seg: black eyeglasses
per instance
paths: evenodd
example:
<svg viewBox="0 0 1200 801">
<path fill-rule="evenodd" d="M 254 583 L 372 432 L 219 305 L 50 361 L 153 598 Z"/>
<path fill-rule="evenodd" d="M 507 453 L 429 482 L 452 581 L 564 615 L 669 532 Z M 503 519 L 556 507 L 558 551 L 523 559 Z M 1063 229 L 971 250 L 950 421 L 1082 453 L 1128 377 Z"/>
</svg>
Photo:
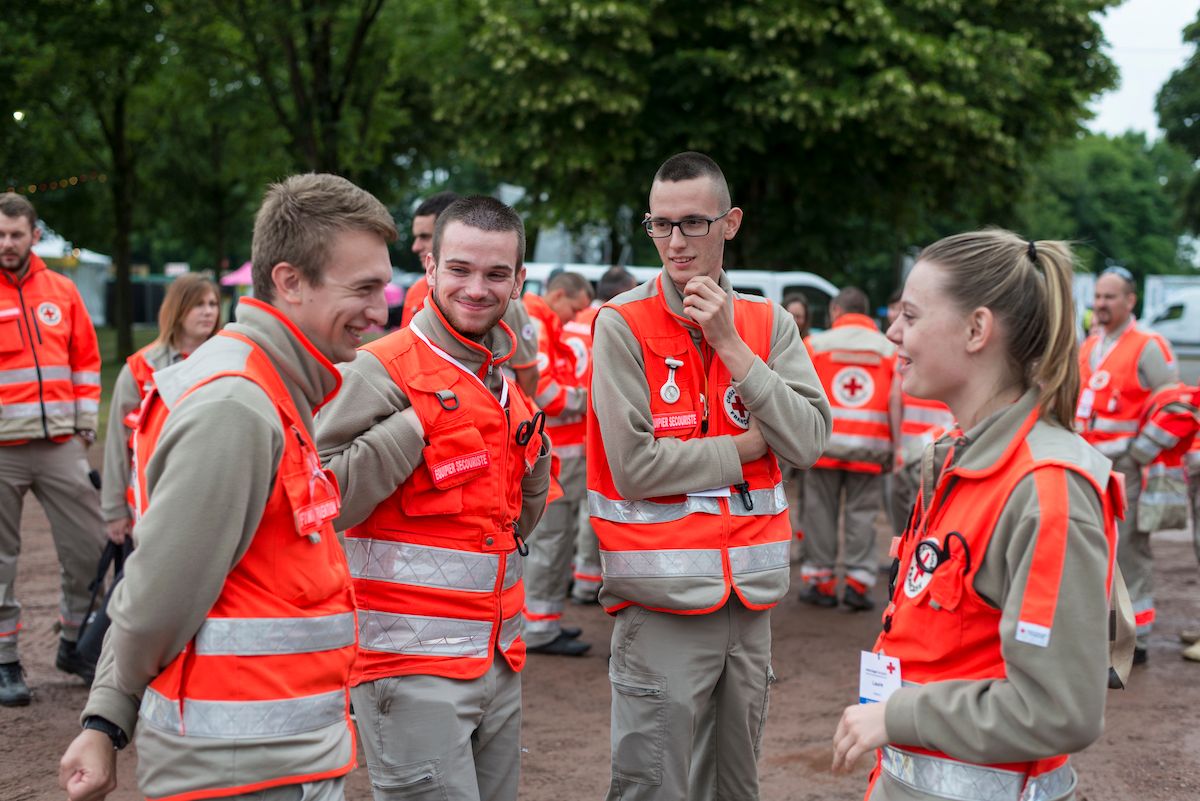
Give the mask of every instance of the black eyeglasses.
<svg viewBox="0 0 1200 801">
<path fill-rule="evenodd" d="M 675 227 L 679 227 L 682 234 L 686 237 L 701 237 L 708 234 L 712 223 L 724 218 L 732 209 L 732 208 L 714 218 L 702 217 L 691 217 L 676 221 L 658 218 L 645 219 L 641 224 L 651 238 L 667 238 L 671 236 Z"/>
</svg>

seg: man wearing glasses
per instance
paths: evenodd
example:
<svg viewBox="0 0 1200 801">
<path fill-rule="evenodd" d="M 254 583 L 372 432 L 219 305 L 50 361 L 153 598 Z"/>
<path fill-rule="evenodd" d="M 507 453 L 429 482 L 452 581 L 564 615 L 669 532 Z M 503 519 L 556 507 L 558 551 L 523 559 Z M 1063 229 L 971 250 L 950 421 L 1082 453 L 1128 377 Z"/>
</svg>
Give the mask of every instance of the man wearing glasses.
<svg viewBox="0 0 1200 801">
<path fill-rule="evenodd" d="M 1157 334 L 1139 329 L 1132 314 L 1137 300 L 1134 276 L 1123 266 L 1105 268 L 1095 283 L 1094 323 L 1101 329 L 1087 338 L 1080 351 L 1081 392 L 1076 414 L 1076 426 L 1088 442 L 1114 462 L 1114 467 L 1124 475 L 1129 510 L 1119 526 L 1118 562 L 1132 600 L 1137 630 L 1134 665 L 1147 661 L 1147 640 L 1156 614 L 1152 594 L 1152 558 L 1148 532 L 1138 532 L 1136 508 L 1142 484 L 1141 467 L 1131 446 L 1138 434 L 1148 398 L 1159 388 L 1178 381 L 1178 371 L 1169 344 Z"/>
<path fill-rule="evenodd" d="M 603 582 L 599 600 L 615 620 L 609 673 L 613 689 L 611 799 L 757 798 L 757 761 L 771 680 L 769 610 L 788 592 L 790 528 L 780 466 L 808 467 L 821 455 L 830 433 L 830 408 L 792 318 L 775 303 L 735 293 L 722 267 L 724 243 L 736 236 L 744 212 L 733 206 L 722 170 L 707 156 L 689 151 L 669 158 L 655 175 L 644 225 L 663 261 L 663 273 L 600 309 L 595 324 L 594 373 L 588 429 L 588 481 L 590 518 L 600 541 Z"/>
</svg>

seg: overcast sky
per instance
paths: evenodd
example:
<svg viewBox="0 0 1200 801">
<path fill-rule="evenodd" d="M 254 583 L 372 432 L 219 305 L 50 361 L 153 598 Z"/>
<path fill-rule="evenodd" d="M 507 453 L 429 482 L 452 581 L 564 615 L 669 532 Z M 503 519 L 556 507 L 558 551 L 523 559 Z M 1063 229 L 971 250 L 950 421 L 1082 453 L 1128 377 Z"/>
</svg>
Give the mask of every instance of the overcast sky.
<svg viewBox="0 0 1200 801">
<path fill-rule="evenodd" d="M 1121 80 L 1119 88 L 1104 94 L 1094 106 L 1096 116 L 1088 125 L 1093 131 L 1117 134 L 1129 129 L 1145 131 L 1156 137 L 1159 133 L 1154 105 L 1158 90 L 1174 71 L 1185 63 L 1192 49 L 1182 42 L 1182 29 L 1195 19 L 1200 8 L 1200 0 L 1128 0 L 1120 6 L 1109 11 L 1102 20 L 1109 54 L 1120 70 Z"/>
</svg>

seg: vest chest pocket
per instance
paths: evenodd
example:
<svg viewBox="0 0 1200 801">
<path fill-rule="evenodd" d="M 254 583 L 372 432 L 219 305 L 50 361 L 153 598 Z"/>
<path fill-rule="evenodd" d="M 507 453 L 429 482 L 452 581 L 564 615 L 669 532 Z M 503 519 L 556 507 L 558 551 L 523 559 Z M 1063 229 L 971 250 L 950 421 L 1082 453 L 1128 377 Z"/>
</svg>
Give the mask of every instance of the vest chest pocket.
<svg viewBox="0 0 1200 801">
<path fill-rule="evenodd" d="M 699 427 L 701 416 L 693 389 L 695 378 L 689 352 L 692 346 L 688 337 L 646 337 L 644 355 L 654 437 L 685 437 L 695 432 Z"/>
<path fill-rule="evenodd" d="M 492 456 L 479 431 L 468 421 L 436 427 L 428 433 L 429 444 L 423 451 L 423 464 L 404 485 L 402 495 L 405 513 L 416 516 L 454 514 L 462 512 L 464 508 L 464 490 L 484 493 L 486 488 L 476 486 L 471 483 L 488 475 L 492 464 Z"/>
<path fill-rule="evenodd" d="M 903 614 L 907 619 L 903 629 L 920 637 L 922 649 L 950 653 L 962 643 L 963 617 L 959 609 L 966 587 L 968 567 L 959 541 L 955 539 L 948 554 L 945 549 L 951 541 L 948 537 L 945 544 L 936 537 L 929 537 L 918 543 L 911 556 L 902 583 L 901 593 L 905 598 Z M 892 631 L 894 635 L 903 636 L 898 627 Z"/>
<path fill-rule="evenodd" d="M 0 309 L 0 353 L 11 353 L 23 350 L 24 346 L 20 323 L 21 309 L 14 307 L 4 309 Z"/>
</svg>

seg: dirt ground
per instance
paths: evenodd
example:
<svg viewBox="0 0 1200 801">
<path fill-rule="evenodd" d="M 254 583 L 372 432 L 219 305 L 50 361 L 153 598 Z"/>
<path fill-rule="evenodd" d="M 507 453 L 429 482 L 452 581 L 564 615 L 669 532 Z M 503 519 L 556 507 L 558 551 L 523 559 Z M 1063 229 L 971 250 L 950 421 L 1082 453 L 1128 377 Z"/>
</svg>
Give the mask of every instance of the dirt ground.
<svg viewBox="0 0 1200 801">
<path fill-rule="evenodd" d="M 1188 535 L 1180 531 L 1156 534 L 1158 620 L 1147 667 L 1137 668 L 1129 690 L 1110 693 L 1105 735 L 1073 762 L 1081 777 L 1080 801 L 1181 801 L 1200 797 L 1200 665 L 1180 659 L 1179 630 L 1200 624 L 1200 574 Z M 788 599 L 773 611 L 775 684 L 760 769 L 763 801 L 817 801 L 862 798 L 868 766 L 865 760 L 849 778 L 829 774 L 831 736 L 842 708 L 856 699 L 858 651 L 871 645 L 879 627 L 878 615 L 812 609 Z M 521 798 L 525 801 L 602 798 L 608 786 L 609 690 L 606 673 L 611 622 L 598 607 L 568 607 L 567 622 L 582 626 L 594 649 L 583 659 L 532 656 L 524 676 L 525 710 Z M 26 708 L 0 708 L 0 801 L 47 801 L 66 797 L 57 788 L 57 762 L 78 729 L 77 716 L 87 696 L 82 682 L 53 669 L 58 570 L 45 516 L 34 499 L 28 496 L 23 521 L 24 546 L 16 588 L 25 612 L 20 651 L 35 701 Z M 135 748 L 119 755 L 119 789 L 109 797 L 115 801 L 140 798 L 133 779 Z M 350 775 L 347 797 L 353 801 L 372 798 L 361 754 L 358 769 Z"/>
</svg>

